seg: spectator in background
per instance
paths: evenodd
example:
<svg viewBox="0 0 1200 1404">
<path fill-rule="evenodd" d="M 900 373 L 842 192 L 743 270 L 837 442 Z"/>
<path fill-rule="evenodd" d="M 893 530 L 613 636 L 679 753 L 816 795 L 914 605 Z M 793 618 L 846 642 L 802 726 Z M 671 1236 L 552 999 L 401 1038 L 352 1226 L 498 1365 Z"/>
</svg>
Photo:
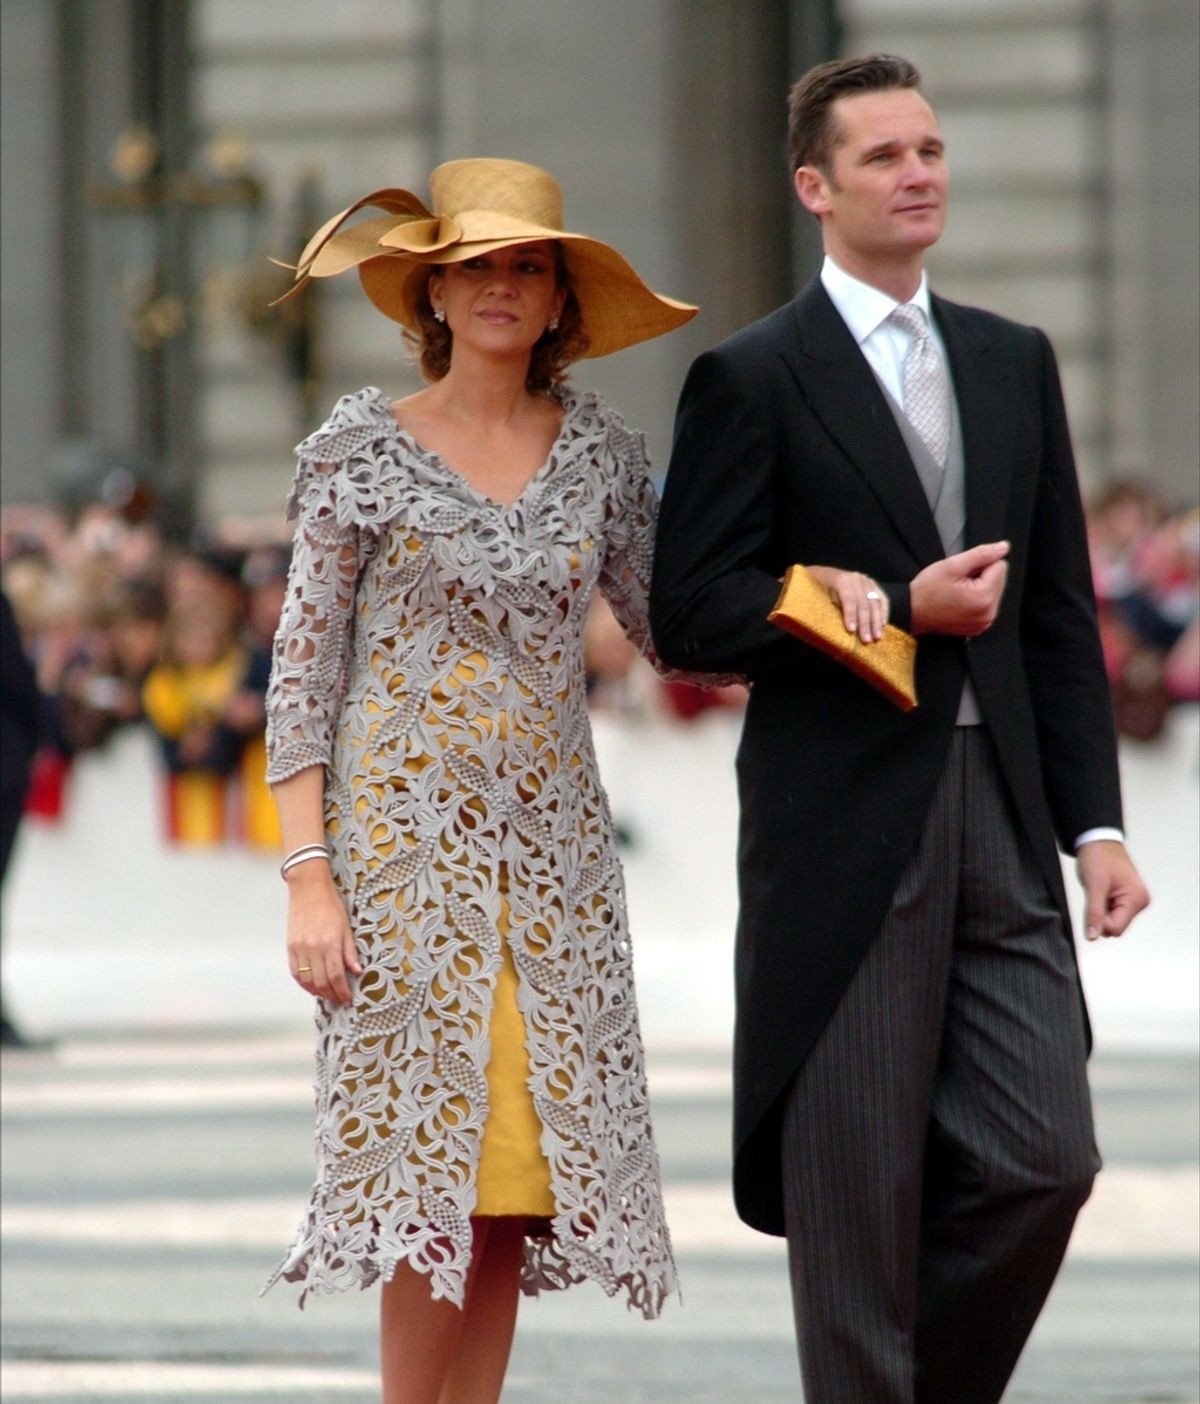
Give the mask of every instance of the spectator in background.
<svg viewBox="0 0 1200 1404">
<path fill-rule="evenodd" d="M 246 610 L 246 594 L 241 580 L 242 558 L 238 552 L 207 545 L 196 549 L 179 547 L 170 548 L 165 554 L 163 573 L 164 584 L 169 610 L 173 613 L 199 602 L 212 603 L 222 608 L 235 628 L 240 628 Z"/>
<path fill-rule="evenodd" d="M 1169 652 L 1195 617 L 1197 610 L 1197 561 L 1195 516 L 1195 512 L 1171 514 L 1151 531 L 1138 547 L 1132 560 L 1130 588 L 1119 603 L 1122 617 L 1141 642 L 1164 653 Z"/>
<path fill-rule="evenodd" d="M 32 759 L 25 804 L 28 813 L 54 823 L 62 816 L 71 755 L 60 732 L 54 700 L 70 658 L 77 652 L 83 627 L 80 591 L 66 570 L 33 540 L 26 540 L 5 564 L 3 582 L 25 653 L 33 667 L 41 698 L 40 745 Z"/>
<path fill-rule="evenodd" d="M 0 841 L 0 887 L 6 876 L 22 816 L 39 735 L 41 703 L 34 670 L 24 651 L 17 621 L 7 596 L 0 592 L 0 665 L 4 684 L 0 691 Z M 28 1042 L 13 1022 L 0 996 L 0 1046 L 7 1048 L 28 1046 Z"/>
<path fill-rule="evenodd" d="M 637 710 L 642 701 L 641 690 L 633 684 L 639 672 L 648 679 L 672 719 L 688 721 L 714 709 L 742 708 L 748 693 L 742 684 L 734 683 L 718 686 L 701 686 L 682 675 L 660 678 L 641 660 L 603 598 L 595 598 L 590 606 L 583 635 L 589 708 L 593 710 L 629 713 Z"/>
<path fill-rule="evenodd" d="M 626 701 L 626 687 L 630 674 L 641 655 L 630 640 L 605 599 L 598 595 L 590 603 L 583 633 L 586 689 L 590 708 L 621 710 Z"/>
<path fill-rule="evenodd" d="M 663 680 L 663 692 L 672 716 L 679 720 L 690 721 L 715 709 L 723 710 L 743 708 L 748 695 L 745 686 L 736 683 L 708 689 L 704 689 L 681 679 Z"/>
<path fill-rule="evenodd" d="M 142 687 L 160 655 L 166 619 L 166 603 L 160 588 L 153 580 L 137 579 L 119 583 L 103 606 L 102 622 L 94 629 L 87 645 L 66 665 L 58 688 L 57 710 L 60 735 L 73 755 L 104 744 L 119 727 L 143 720 Z"/>
<path fill-rule="evenodd" d="M 1172 647 L 1164 663 L 1164 684 L 1173 701 L 1195 703 L 1200 702 L 1200 617 L 1196 617 Z"/>
<path fill-rule="evenodd" d="M 1172 703 L 1200 696 L 1198 624 L 1200 568 L 1196 510 L 1168 514 L 1149 491 L 1132 482 L 1120 481 L 1105 489 L 1092 504 L 1088 525 L 1089 544 L 1107 672 L 1112 689 L 1117 726 L 1122 734 L 1136 740 L 1152 740 L 1162 732 Z"/>
<path fill-rule="evenodd" d="M 1105 599 L 1119 598 L 1128 592 L 1130 585 L 1130 563 L 1135 551 L 1162 518 L 1162 509 L 1155 495 L 1146 487 L 1134 480 L 1122 479 L 1113 482 L 1099 493 L 1090 505 L 1088 515 L 1088 536 L 1098 596 Z"/>
<path fill-rule="evenodd" d="M 289 556 L 286 551 L 265 547 L 249 554 L 242 569 L 242 581 L 247 593 L 243 636 L 249 656 L 240 714 L 246 734 L 240 769 L 244 840 L 252 847 L 277 849 L 281 842 L 278 814 L 266 779 L 267 757 L 265 735 L 265 696 L 270 677 L 272 646 L 285 598 Z"/>
<path fill-rule="evenodd" d="M 1171 524 L 1172 556 L 1171 583 L 1166 598 L 1159 603 L 1160 614 L 1178 627 L 1170 641 L 1163 663 L 1164 686 L 1172 702 L 1200 702 L 1200 509 L 1193 509 L 1176 517 Z"/>
<path fill-rule="evenodd" d="M 275 633 L 278 627 L 285 597 L 290 553 L 278 548 L 261 548 L 248 554 L 241 573 L 242 582 L 247 594 L 245 617 L 245 637 L 250 650 L 265 655 L 269 665 Z"/>
<path fill-rule="evenodd" d="M 112 647 L 116 674 L 125 688 L 122 705 L 122 720 L 142 719 L 141 689 L 153 666 L 157 663 L 162 649 L 167 616 L 165 599 L 160 585 L 152 579 L 140 577 L 126 582 L 119 591 L 112 627 Z M 131 695 L 131 689 L 136 689 L 136 697 Z"/>
<path fill-rule="evenodd" d="M 162 647 L 166 619 L 214 613 L 223 617 L 244 654 L 245 669 L 221 716 L 221 741 L 230 769 L 219 786 L 187 780 L 181 789 L 208 798 L 184 811 L 207 816 L 199 830 L 237 834 L 255 846 L 277 847 L 279 837 L 274 805 L 265 783 L 264 696 L 269 670 L 271 640 L 280 612 L 288 556 L 283 546 L 231 547 L 212 539 L 199 548 L 163 544 L 157 525 L 139 497 L 134 516 L 105 500 L 85 503 L 71 520 L 61 511 L 38 506 L 6 507 L 0 522 L 0 553 L 4 562 L 4 579 L 29 655 L 34 659 L 43 698 L 43 744 L 36 758 L 26 809 L 43 819 L 59 820 L 68 799 L 70 769 L 76 755 L 105 744 L 118 729 L 143 721 L 142 689 Z M 240 832 L 227 822 L 225 785 L 226 778 L 236 779 Z M 167 786 L 173 802 L 180 797 L 180 784 L 172 779 Z"/>
<path fill-rule="evenodd" d="M 159 738 L 168 776 L 168 835 L 180 843 L 215 843 L 227 837 L 227 783 L 239 760 L 247 720 L 242 693 L 249 661 L 246 649 L 238 642 L 226 610 L 216 600 L 199 598 L 173 611 L 167 623 L 163 660 L 148 673 L 141 696 L 147 719 Z"/>
<path fill-rule="evenodd" d="M 80 590 L 71 573 L 44 551 L 31 544 L 27 544 L 4 565 L 4 591 L 10 601 L 27 655 L 32 660 L 42 692 L 49 694 L 56 692 L 67 661 L 77 649 L 83 626 Z"/>
</svg>

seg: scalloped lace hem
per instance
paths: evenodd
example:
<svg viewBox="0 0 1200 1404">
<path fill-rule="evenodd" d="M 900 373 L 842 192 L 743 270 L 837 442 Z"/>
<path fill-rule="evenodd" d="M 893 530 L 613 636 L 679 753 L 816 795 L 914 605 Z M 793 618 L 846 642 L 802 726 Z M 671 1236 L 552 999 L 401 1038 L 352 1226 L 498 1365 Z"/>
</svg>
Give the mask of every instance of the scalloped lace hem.
<svg viewBox="0 0 1200 1404">
<path fill-rule="evenodd" d="M 372 1287 L 377 1281 L 388 1282 L 401 1262 L 429 1277 L 433 1299 L 445 1298 L 461 1310 L 464 1306 L 465 1269 L 431 1263 L 419 1254 L 368 1252 L 342 1259 L 336 1271 L 318 1257 L 314 1243 L 298 1244 L 281 1262 L 258 1293 L 261 1298 L 279 1281 L 303 1283 L 297 1306 L 302 1310 L 309 1294 L 323 1295 Z M 673 1263 L 660 1273 L 634 1271 L 618 1274 L 595 1270 L 585 1249 L 568 1255 L 558 1238 L 552 1234 L 527 1236 L 520 1285 L 523 1296 L 537 1297 L 544 1291 L 560 1291 L 591 1279 L 611 1298 L 624 1292 L 629 1310 L 639 1310 L 646 1320 L 657 1320 L 668 1297 L 681 1291 Z"/>
</svg>

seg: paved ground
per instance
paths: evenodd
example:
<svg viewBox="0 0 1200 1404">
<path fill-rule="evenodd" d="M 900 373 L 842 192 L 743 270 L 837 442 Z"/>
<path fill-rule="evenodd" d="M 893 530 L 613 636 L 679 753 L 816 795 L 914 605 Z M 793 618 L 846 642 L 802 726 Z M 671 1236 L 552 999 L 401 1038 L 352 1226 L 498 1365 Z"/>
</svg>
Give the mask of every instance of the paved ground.
<svg viewBox="0 0 1200 1404">
<path fill-rule="evenodd" d="M 61 1036 L 53 1055 L 5 1056 L 3 1064 L 3 1399 L 245 1404 L 260 1398 L 352 1404 L 374 1399 L 374 1294 L 321 1299 L 299 1314 L 291 1287 L 255 1296 L 298 1220 L 310 1170 L 309 1045 L 303 1001 L 280 976 L 281 891 L 270 859 L 237 853 L 169 855 L 156 842 L 145 756 L 134 745 L 81 774 L 72 821 L 62 832 L 29 833 L 7 903 L 5 986 L 29 1027 Z M 589 1285 L 524 1306 L 506 1401 L 562 1404 L 731 1404 L 799 1400 L 781 1246 L 740 1227 L 728 1201 L 728 948 L 732 906 L 732 812 L 728 765 L 733 733 L 720 722 L 692 733 L 602 726 L 602 754 L 615 804 L 638 838 L 627 862 L 655 1111 L 685 1296 L 649 1326 Z M 1163 747 L 1126 754 L 1131 830 L 1158 899 L 1138 940 L 1083 953 L 1101 1047 L 1093 1071 L 1106 1171 L 1081 1221 L 1070 1258 L 1009 1395 L 1015 1404 L 1200 1404 L 1198 1083 L 1196 1053 L 1196 714 L 1190 715 Z"/>
<path fill-rule="evenodd" d="M 255 1296 L 300 1215 L 308 1161 L 308 1041 L 304 1030 L 69 1040 L 51 1056 L 6 1057 L 4 1084 L 4 1400 L 149 1400 L 234 1404 L 271 1395 L 305 1404 L 365 1404 L 374 1397 L 374 1293 L 319 1299 L 298 1313 L 290 1286 Z M 650 1326 L 588 1285 L 524 1304 L 507 1399 L 517 1404 L 793 1402 L 799 1398 L 781 1246 L 739 1226 L 727 1194 L 728 1080 L 724 1058 L 662 1050 L 655 1058 L 652 1093 L 685 1296 Z M 1108 1168 L 1082 1219 L 1067 1266 L 1014 1384 L 1010 1399 L 1048 1404 L 1197 1404 L 1197 1291 L 1197 1073 L 1190 1058 L 1130 1056 L 1098 1062 L 1093 1076 Z"/>
<path fill-rule="evenodd" d="M 375 1295 L 318 1299 L 300 1315 L 291 1286 L 254 1296 L 298 1219 L 307 1184 L 309 1053 L 305 1031 L 286 1031 L 69 1040 L 48 1056 L 7 1057 L 4 1069 L 4 1400 L 190 1400 L 224 1404 L 268 1396 L 334 1404 L 363 1404 L 374 1396 Z M 799 1399 L 781 1247 L 735 1222 L 727 1195 L 728 1077 L 723 1057 L 661 1049 L 654 1058 L 653 1098 L 685 1297 L 649 1326 L 589 1285 L 524 1305 L 507 1398 L 519 1404 L 781 1401 Z M 1099 1061 L 1094 1078 L 1107 1170 L 1079 1226 L 1069 1261 L 1012 1389 L 1011 1400 L 1063 1404 L 1193 1404 L 1197 1397 L 1197 1073 L 1190 1058 L 1130 1056 Z"/>
</svg>

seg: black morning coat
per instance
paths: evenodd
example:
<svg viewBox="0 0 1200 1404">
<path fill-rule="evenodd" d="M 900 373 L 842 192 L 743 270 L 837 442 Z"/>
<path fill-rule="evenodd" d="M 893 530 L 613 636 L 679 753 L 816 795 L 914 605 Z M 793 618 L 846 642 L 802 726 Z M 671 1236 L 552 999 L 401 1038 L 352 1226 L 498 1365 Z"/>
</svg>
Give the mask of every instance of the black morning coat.
<svg viewBox="0 0 1200 1404">
<path fill-rule="evenodd" d="M 973 641 L 931 634 L 920 637 L 916 673 L 919 707 L 906 715 L 844 668 L 766 621 L 790 563 L 830 565 L 867 573 L 887 591 L 893 624 L 910 623 L 908 581 L 945 553 L 915 468 L 870 366 L 817 278 L 795 300 L 697 358 L 683 387 L 661 512 L 651 598 L 651 630 L 663 660 L 682 669 L 742 673 L 752 685 L 737 762 L 741 810 L 734 1058 L 734 1195 L 740 1217 L 763 1232 L 783 1234 L 778 1115 L 780 1100 L 881 925 L 902 869 L 913 851 L 947 754 L 967 668 L 1018 817 L 1070 931 L 1057 842 L 1067 851 L 1087 828 L 1122 825 L 1113 722 L 1096 622 L 1082 510 L 1055 358 L 1043 332 L 934 297 L 932 306 L 948 355 L 962 426 L 966 479 L 966 545 L 1009 540 L 1008 581 L 998 619 Z"/>
</svg>

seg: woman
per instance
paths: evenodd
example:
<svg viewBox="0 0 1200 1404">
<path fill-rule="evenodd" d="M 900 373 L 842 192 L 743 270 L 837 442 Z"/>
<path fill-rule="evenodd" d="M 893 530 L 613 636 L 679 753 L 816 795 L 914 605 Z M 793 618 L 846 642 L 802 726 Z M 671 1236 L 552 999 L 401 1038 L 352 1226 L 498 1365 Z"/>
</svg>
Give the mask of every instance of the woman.
<svg viewBox="0 0 1200 1404">
<path fill-rule="evenodd" d="M 641 440 L 594 396 L 567 389 L 562 374 L 574 358 L 607 353 L 682 325 L 696 309 L 653 294 L 614 249 L 562 229 L 559 188 L 543 170 L 512 161 L 470 160 L 446 163 L 431 175 L 433 213 L 406 191 L 377 191 L 325 226 L 301 255 L 296 285 L 355 266 L 368 296 L 414 339 L 428 386 L 395 404 L 373 388 L 342 398 L 328 422 L 302 444 L 290 512 L 300 520 L 268 700 L 269 771 L 282 823 L 289 893 L 288 956 L 293 977 L 318 1000 L 318 1179 L 295 1245 L 276 1274 L 317 1291 L 382 1282 L 382 1368 L 385 1401 L 488 1401 L 498 1398 L 514 1329 L 518 1284 L 530 1293 L 591 1278 L 653 1318 L 676 1281 L 649 1118 L 621 878 L 611 817 L 596 771 L 585 705 L 582 624 L 597 587 L 643 651 L 655 501 Z M 386 212 L 345 228 L 346 217 L 369 203 Z"/>
</svg>

